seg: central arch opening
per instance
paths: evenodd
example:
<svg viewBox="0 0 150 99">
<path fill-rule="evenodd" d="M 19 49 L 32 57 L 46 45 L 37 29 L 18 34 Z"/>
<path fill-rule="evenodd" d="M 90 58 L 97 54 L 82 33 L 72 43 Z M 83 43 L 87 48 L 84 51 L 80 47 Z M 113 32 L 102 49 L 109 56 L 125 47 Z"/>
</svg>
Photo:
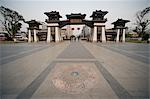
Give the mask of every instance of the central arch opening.
<svg viewBox="0 0 150 99">
<path fill-rule="evenodd" d="M 60 25 L 61 29 L 61 33 L 63 37 L 63 40 L 67 39 L 66 40 L 70 39 L 68 40 L 79 41 L 80 39 L 83 40 L 90 40 L 87 38 L 91 37 L 88 35 L 91 35 L 92 31 L 91 33 L 91 29 L 93 26 L 93 22 L 91 21 L 85 20 L 85 18 L 86 14 L 76 13 L 72 14 L 74 13 L 72 13 L 67 15 L 66 14 L 67 20 L 61 21 L 59 25 Z"/>
<path fill-rule="evenodd" d="M 91 28 L 88 26 L 84 24 L 77 24 L 75 25 L 67 25 L 61 28 L 61 38 L 63 38 L 63 40 L 79 41 L 80 40 L 89 40 L 89 38 L 91 34 Z"/>
</svg>

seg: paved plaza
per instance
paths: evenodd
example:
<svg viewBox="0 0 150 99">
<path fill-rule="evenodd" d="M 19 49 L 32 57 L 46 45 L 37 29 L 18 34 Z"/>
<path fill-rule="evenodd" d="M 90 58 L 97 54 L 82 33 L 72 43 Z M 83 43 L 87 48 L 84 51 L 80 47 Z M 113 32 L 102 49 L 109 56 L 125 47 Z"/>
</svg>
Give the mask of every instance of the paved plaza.
<svg viewBox="0 0 150 99">
<path fill-rule="evenodd" d="M 1 80 L 0 84 L 1 92 L 2 99 L 149 99 L 149 72 L 149 58 L 150 52 L 149 53 L 150 44 L 119 43 L 115 43 L 111 42 L 105 43 L 94 43 L 83 41 L 75 42 L 63 41 L 65 42 L 53 43 L 47 43 L 43 42 L 35 43 L 27 43 L 5 44 L 1 44 L 0 48 L 1 48 L 0 58 L 1 67 L 0 72 Z"/>
</svg>

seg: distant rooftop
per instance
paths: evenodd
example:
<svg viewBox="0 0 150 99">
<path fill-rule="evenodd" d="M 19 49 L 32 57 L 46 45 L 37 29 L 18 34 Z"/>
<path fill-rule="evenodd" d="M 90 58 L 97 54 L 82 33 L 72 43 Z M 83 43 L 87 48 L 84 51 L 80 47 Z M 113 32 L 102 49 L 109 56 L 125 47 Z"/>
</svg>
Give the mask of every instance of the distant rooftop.
<svg viewBox="0 0 150 99">
<path fill-rule="evenodd" d="M 41 23 L 35 20 L 30 20 L 32 21 L 26 21 L 26 22 L 29 26 L 29 28 L 34 29 L 35 28 L 39 29 L 39 25 L 43 25 Z"/>
<path fill-rule="evenodd" d="M 30 20 L 32 21 L 26 21 L 27 24 L 34 24 L 43 25 L 41 23 L 35 20 Z"/>
<path fill-rule="evenodd" d="M 104 17 L 108 12 L 108 11 L 96 10 L 97 11 L 93 11 L 92 15 L 89 17 L 100 17 L 98 16 Z"/>
<path fill-rule="evenodd" d="M 60 16 L 59 12 L 55 11 L 50 11 L 52 12 L 45 12 L 44 14 L 48 16 L 49 17 L 55 17 L 62 18 L 62 16 Z"/>
<path fill-rule="evenodd" d="M 130 22 L 129 20 L 119 19 L 118 20 L 112 23 L 113 24 L 121 23 L 125 23 Z"/>
<path fill-rule="evenodd" d="M 109 12 L 107 11 L 95 10 L 97 11 L 93 11 L 92 15 L 89 17 L 92 17 L 94 21 L 105 21 L 106 23 L 107 19 L 104 19 L 104 16 Z"/>
<path fill-rule="evenodd" d="M 131 21 L 127 20 L 121 19 L 118 19 L 118 20 L 112 23 L 113 25 L 114 23 L 114 28 L 121 27 L 125 27 L 125 24 Z"/>
</svg>

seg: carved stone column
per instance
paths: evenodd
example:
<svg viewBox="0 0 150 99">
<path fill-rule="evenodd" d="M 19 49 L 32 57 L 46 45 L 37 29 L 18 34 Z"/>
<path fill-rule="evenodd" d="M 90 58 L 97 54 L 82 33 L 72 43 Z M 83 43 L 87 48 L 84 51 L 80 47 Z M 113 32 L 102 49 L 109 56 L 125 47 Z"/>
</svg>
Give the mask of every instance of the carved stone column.
<svg viewBox="0 0 150 99">
<path fill-rule="evenodd" d="M 120 29 L 117 30 L 117 35 L 116 42 L 120 42 L 119 41 Z"/>
<path fill-rule="evenodd" d="M 93 42 L 97 42 L 97 26 L 94 26 L 93 37 Z"/>
<path fill-rule="evenodd" d="M 34 42 L 38 42 L 37 41 L 36 29 L 34 29 Z"/>
<path fill-rule="evenodd" d="M 125 35 L 126 29 L 123 29 L 122 40 L 122 42 L 125 42 Z"/>
<path fill-rule="evenodd" d="M 106 41 L 105 28 L 106 27 L 102 27 L 102 42 L 105 43 Z"/>
<path fill-rule="evenodd" d="M 55 27 L 55 42 L 59 42 L 59 27 Z"/>
<path fill-rule="evenodd" d="M 31 30 L 29 28 L 28 33 L 28 42 L 30 43 L 32 41 L 31 36 Z"/>
<path fill-rule="evenodd" d="M 49 43 L 51 40 L 51 27 L 48 27 L 47 36 L 47 42 Z"/>
</svg>

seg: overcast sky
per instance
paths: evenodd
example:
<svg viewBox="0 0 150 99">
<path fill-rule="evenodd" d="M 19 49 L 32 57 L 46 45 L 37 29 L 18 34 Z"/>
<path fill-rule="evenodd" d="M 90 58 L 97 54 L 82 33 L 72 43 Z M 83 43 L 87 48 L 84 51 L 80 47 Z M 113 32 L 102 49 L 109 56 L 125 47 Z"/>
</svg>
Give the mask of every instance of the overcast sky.
<svg viewBox="0 0 150 99">
<path fill-rule="evenodd" d="M 110 28 L 112 27 L 111 23 L 119 18 L 127 19 L 131 21 L 131 22 L 127 24 L 130 28 L 135 21 L 135 16 L 136 12 L 145 8 L 146 7 L 150 6 L 150 0 L 0 0 L 0 5 L 2 5 L 11 9 L 15 10 L 21 14 L 27 21 L 33 19 L 35 19 L 39 21 L 43 21 L 44 22 L 47 17 L 44 14 L 44 12 L 49 12 L 53 10 L 59 11 L 60 15 L 64 18 L 61 20 L 66 19 L 66 14 L 75 13 L 81 13 L 86 14 L 86 19 L 90 19 L 90 15 L 91 15 L 93 11 L 98 10 L 102 10 L 110 12 L 105 16 L 108 20 L 106 23 L 106 28 Z M 23 30 L 26 30 L 26 28 L 27 27 L 23 26 Z"/>
</svg>

